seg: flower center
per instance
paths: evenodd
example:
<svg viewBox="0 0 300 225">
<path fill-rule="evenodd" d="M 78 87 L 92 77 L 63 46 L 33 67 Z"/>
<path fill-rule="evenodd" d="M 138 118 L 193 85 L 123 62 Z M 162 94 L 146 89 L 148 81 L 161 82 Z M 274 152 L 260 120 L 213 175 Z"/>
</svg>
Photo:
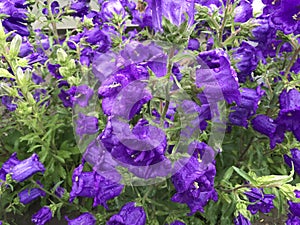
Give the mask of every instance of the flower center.
<svg viewBox="0 0 300 225">
<path fill-rule="evenodd" d="M 300 10 L 298 13 L 294 14 L 292 18 L 297 21 L 300 21 Z"/>
</svg>

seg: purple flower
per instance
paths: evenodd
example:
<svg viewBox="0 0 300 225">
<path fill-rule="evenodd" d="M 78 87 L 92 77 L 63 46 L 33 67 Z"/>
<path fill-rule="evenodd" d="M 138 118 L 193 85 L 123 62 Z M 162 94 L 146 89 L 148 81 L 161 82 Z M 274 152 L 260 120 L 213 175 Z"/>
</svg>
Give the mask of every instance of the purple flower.
<svg viewBox="0 0 300 225">
<path fill-rule="evenodd" d="M 300 220 L 300 203 L 296 203 L 291 201 L 288 201 L 289 209 L 290 213 L 288 213 L 288 220 L 286 221 L 286 225 L 295 225 L 299 224 Z"/>
<path fill-rule="evenodd" d="M 269 117 L 265 115 L 259 115 L 255 117 L 251 122 L 253 129 L 269 137 L 270 139 L 270 146 L 272 150 L 276 145 L 276 143 L 280 143 L 283 142 L 284 139 L 285 127 L 278 124 L 272 119 Z"/>
<path fill-rule="evenodd" d="M 31 202 L 39 197 L 45 197 L 46 195 L 46 193 L 42 190 L 38 188 L 33 188 L 31 189 L 25 189 L 22 191 L 18 193 L 20 200 L 21 203 L 23 204 L 27 204 Z"/>
<path fill-rule="evenodd" d="M 59 71 L 60 65 L 58 64 L 52 64 L 48 63 L 47 66 L 48 69 L 50 73 L 53 77 L 57 79 L 61 79 L 63 78 Z"/>
<path fill-rule="evenodd" d="M 292 89 L 288 91 L 287 90 L 283 90 L 279 97 L 280 109 L 280 111 L 277 119 L 276 120 L 277 123 L 283 126 L 285 126 L 288 131 L 292 131 L 297 140 L 300 141 L 300 92 L 296 89 Z"/>
<path fill-rule="evenodd" d="M 190 1 L 184 0 L 185 1 L 175 0 L 152 0 L 152 6 L 151 4 L 153 23 L 154 27 L 157 31 L 161 31 L 162 29 L 162 17 L 164 17 L 169 20 L 173 24 L 178 26 L 183 23 L 186 19 L 185 14 L 183 13 L 187 13 L 189 18 L 188 19 L 188 25 L 191 26 L 194 22 L 194 13 L 195 15 L 194 6 L 194 0 L 188 0 Z"/>
<path fill-rule="evenodd" d="M 52 219 L 52 212 L 50 208 L 45 206 L 46 207 L 43 207 L 36 213 L 32 216 L 32 220 L 31 220 L 34 224 L 39 225 L 43 225 L 45 224 Z"/>
<path fill-rule="evenodd" d="M 100 204 L 108 209 L 107 203 L 106 202 L 111 199 L 117 196 L 121 193 L 123 189 L 123 185 L 113 182 L 107 179 L 100 175 L 96 172 L 83 172 L 83 164 L 81 164 L 73 171 L 72 182 L 73 180 L 72 190 L 70 193 L 70 202 L 72 202 L 75 197 L 85 197 L 94 198 L 94 202 L 93 205 L 94 207 Z"/>
<path fill-rule="evenodd" d="M 23 37 L 23 36 L 27 36 L 27 38 L 30 34 L 29 30 L 28 29 L 27 24 L 25 24 L 23 19 L 16 19 L 12 17 L 10 17 L 5 19 L 4 19 L 2 23 L 3 23 L 3 27 L 8 31 L 13 31 Z"/>
<path fill-rule="evenodd" d="M 111 21 L 114 17 L 114 15 L 121 17 L 122 20 L 125 16 L 125 10 L 119 0 L 109 0 L 111 1 L 106 1 L 102 4 L 101 11 L 101 18 L 106 22 Z"/>
<path fill-rule="evenodd" d="M 74 44 L 78 44 L 80 41 L 80 40 L 83 36 L 83 34 L 82 33 L 78 33 L 78 34 L 70 36 L 67 42 L 67 46 L 68 45 L 70 49 L 75 50 L 76 50 L 76 45 Z"/>
<path fill-rule="evenodd" d="M 84 35 L 85 40 L 87 43 L 95 45 L 96 44 L 102 40 L 107 39 L 107 34 L 106 34 L 98 27 L 94 27 L 94 28 L 85 32 Z"/>
<path fill-rule="evenodd" d="M 39 29 L 36 29 L 35 32 L 36 36 L 37 52 L 41 54 L 44 54 L 44 51 L 48 50 L 50 48 L 50 44 L 49 37 L 42 33 L 43 32 Z"/>
<path fill-rule="evenodd" d="M 32 45 L 29 41 L 25 40 L 21 45 L 19 54 L 17 55 L 22 58 L 25 57 L 30 54 L 33 53 L 34 49 Z"/>
<path fill-rule="evenodd" d="M 258 103 L 263 95 L 264 95 L 265 91 L 261 90 L 260 86 L 259 85 L 256 89 L 244 88 L 242 88 L 241 97 L 241 101 L 240 105 L 231 108 L 231 110 L 235 110 L 229 114 L 229 121 L 234 125 L 248 127 L 248 119 L 255 114 L 258 107 Z"/>
<path fill-rule="evenodd" d="M 96 194 L 97 190 L 95 186 L 95 173 L 93 172 L 82 172 L 83 168 L 83 164 L 81 164 L 76 168 L 74 169 L 72 177 L 72 183 L 73 181 L 72 189 L 70 193 L 70 202 L 74 202 L 72 201 L 77 197 L 85 197 L 94 198 Z"/>
<path fill-rule="evenodd" d="M 186 224 L 180 221 L 177 220 L 173 222 L 169 225 L 186 225 Z"/>
<path fill-rule="evenodd" d="M 87 47 L 85 48 L 81 51 L 80 60 L 81 65 L 84 65 L 89 66 L 93 58 L 94 54 L 94 52 L 92 48 L 91 47 Z"/>
<path fill-rule="evenodd" d="M 250 219 L 245 218 L 240 212 L 239 214 L 234 220 L 234 224 L 237 225 L 251 225 L 250 221 L 248 220 Z"/>
<path fill-rule="evenodd" d="M 280 0 L 280 5 L 276 6 L 274 6 L 273 11 L 270 16 L 270 24 L 276 28 L 274 29 L 279 29 L 283 31 L 285 34 L 289 34 L 295 31 L 299 25 L 300 15 L 300 2 L 297 0 Z"/>
<path fill-rule="evenodd" d="M 178 202 L 183 204 L 187 204 L 191 211 L 188 215 L 191 215 L 197 212 L 197 211 L 204 212 L 204 206 L 211 200 L 217 201 L 218 197 L 217 193 L 214 188 L 214 178 L 216 174 L 215 161 L 213 160 L 215 154 L 213 149 L 204 143 L 194 142 L 189 146 L 189 151 L 194 151 L 191 157 L 188 161 L 172 178 L 172 182 L 177 192 L 172 198 L 171 201 Z"/>
<path fill-rule="evenodd" d="M 3 163 L 1 168 L 0 171 L 1 176 L 0 179 L 5 181 L 6 179 L 6 175 L 12 172 L 12 170 L 15 166 L 21 162 L 17 157 L 17 153 L 15 151 L 10 157 L 8 160 Z"/>
<path fill-rule="evenodd" d="M 238 74 L 239 82 L 246 82 L 246 78 L 250 76 L 251 74 L 256 68 L 258 64 L 257 52 L 255 48 L 251 45 L 244 41 L 243 41 L 240 46 L 234 53 L 234 58 L 238 61 L 236 65 L 238 69 L 239 70 L 237 74 Z"/>
<path fill-rule="evenodd" d="M 17 104 L 11 103 L 13 102 L 13 98 L 9 96 L 4 95 L 3 97 L 2 95 L 1 101 L 3 105 L 7 108 L 7 110 L 11 111 L 15 111 L 17 108 Z"/>
<path fill-rule="evenodd" d="M 58 186 L 55 191 L 56 196 L 60 197 L 59 198 L 63 197 L 64 193 L 65 193 L 65 189 L 62 187 Z"/>
<path fill-rule="evenodd" d="M 17 180 L 15 181 L 21 182 L 25 180 L 34 174 L 38 172 L 40 172 L 44 173 L 45 169 L 43 165 L 39 160 L 38 155 L 34 153 L 31 157 L 24 160 L 19 163 L 13 168 L 11 172 L 12 174 L 12 179 Z"/>
<path fill-rule="evenodd" d="M 95 117 L 91 116 L 87 116 L 82 113 L 79 113 L 78 118 L 76 122 L 77 126 L 76 127 L 76 134 L 80 136 L 81 137 L 86 134 L 90 135 L 98 132 L 98 119 Z"/>
<path fill-rule="evenodd" d="M 54 15 L 58 14 L 60 10 L 59 11 L 59 7 L 60 7 L 58 2 L 57 1 L 53 1 L 50 6 L 52 14 Z M 43 14 L 48 15 L 48 8 L 44 8 L 42 11 Z M 47 2 L 44 3 L 47 4 Z"/>
<path fill-rule="evenodd" d="M 146 223 L 146 214 L 143 208 L 141 207 L 136 207 L 134 202 L 129 202 L 122 207 L 119 213 L 112 216 L 106 224 L 109 225 L 114 225 L 118 224 L 123 225 L 145 225 Z"/>
<path fill-rule="evenodd" d="M 62 100 L 64 107 L 72 107 L 74 103 L 76 100 L 75 96 L 76 90 L 77 88 L 74 86 L 69 89 L 70 90 L 64 91 L 66 90 L 61 89 L 61 91 L 58 95 L 58 97 Z"/>
<path fill-rule="evenodd" d="M 89 101 L 92 97 L 94 92 L 93 91 L 93 90 L 86 85 L 85 84 L 77 87 L 76 92 L 76 98 L 75 103 L 79 105 L 80 107 L 84 107 L 88 106 L 88 103 Z"/>
<path fill-rule="evenodd" d="M 96 219 L 92 214 L 87 212 L 82 214 L 78 217 L 72 220 L 67 217 L 64 218 L 68 221 L 68 225 L 80 225 L 84 224 L 89 225 L 95 225 L 96 223 Z"/>
<path fill-rule="evenodd" d="M 188 49 L 191 50 L 198 50 L 200 46 L 200 44 L 198 40 L 199 39 L 190 39 L 188 43 Z"/>
<path fill-rule="evenodd" d="M 300 150 L 296 148 L 294 148 L 290 150 L 291 154 L 292 157 L 289 156 L 285 154 L 284 157 L 284 159 L 286 163 L 289 167 L 292 167 L 292 161 L 294 165 L 294 167 L 296 172 L 300 175 Z"/>
<path fill-rule="evenodd" d="M 32 73 L 32 81 L 36 84 L 40 84 L 46 81 L 40 76 L 35 73 Z"/>
<path fill-rule="evenodd" d="M 234 18 L 234 22 L 238 22 L 242 23 L 247 22 L 251 17 L 252 19 L 253 15 L 252 1 L 250 2 L 246 0 L 242 0 L 238 3 L 240 4 L 235 8 L 234 12 L 235 16 Z"/>
<path fill-rule="evenodd" d="M 251 203 L 249 204 L 247 208 L 251 213 L 251 214 L 255 214 L 259 211 L 263 213 L 269 213 L 274 207 L 273 201 L 275 197 L 274 195 L 270 194 L 264 194 L 263 189 L 253 188 L 249 192 L 245 192 L 245 194 L 248 198 Z"/>
<path fill-rule="evenodd" d="M 79 17 L 84 17 L 82 16 L 86 15 L 89 10 L 90 7 L 89 6 L 90 0 L 71 0 L 71 2 L 70 9 L 75 11 L 76 12 L 72 12 L 71 15 Z"/>
<path fill-rule="evenodd" d="M 213 49 L 215 50 L 201 52 L 199 55 L 199 59 L 202 63 L 201 65 L 206 64 L 205 68 L 201 68 L 196 71 L 196 83 L 197 87 L 201 88 L 205 88 L 205 95 L 210 98 L 220 100 L 224 97 L 226 101 L 230 104 L 235 101 L 238 105 L 240 101 L 240 95 L 238 81 L 236 73 L 232 67 L 231 67 L 229 59 L 227 54 L 224 50 L 220 49 Z M 218 93 L 220 88 L 222 93 Z M 223 94 L 223 96 L 219 95 Z"/>
</svg>

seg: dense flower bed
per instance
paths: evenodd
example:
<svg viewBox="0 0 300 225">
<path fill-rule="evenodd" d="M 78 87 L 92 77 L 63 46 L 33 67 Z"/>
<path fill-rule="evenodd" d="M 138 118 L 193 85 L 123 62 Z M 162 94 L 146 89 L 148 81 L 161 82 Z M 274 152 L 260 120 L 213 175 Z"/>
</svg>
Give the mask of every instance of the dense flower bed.
<svg viewBox="0 0 300 225">
<path fill-rule="evenodd" d="M 299 185 L 300 165 L 300 2 L 296 0 L 262 0 L 264 7 L 260 13 L 253 13 L 253 0 L 146 0 L 142 1 L 118 0 L 98 0 L 96 9 L 91 7 L 90 0 L 71 0 L 61 5 L 58 1 L 0 0 L 0 111 L 1 115 L 0 134 L 0 225 L 19 224 L 7 215 L 18 214 L 32 214 L 32 224 L 45 225 L 54 218 L 72 225 L 87 224 L 128 225 L 163 224 L 176 225 L 227 224 L 246 225 L 259 220 L 261 214 L 286 216 L 286 225 L 300 224 L 300 189 Z M 76 19 L 77 27 L 60 36 L 57 26 L 66 19 Z M 32 213 L 30 206 L 39 203 L 41 209 Z M 39 30 L 32 27 L 37 20 L 40 25 Z"/>
</svg>

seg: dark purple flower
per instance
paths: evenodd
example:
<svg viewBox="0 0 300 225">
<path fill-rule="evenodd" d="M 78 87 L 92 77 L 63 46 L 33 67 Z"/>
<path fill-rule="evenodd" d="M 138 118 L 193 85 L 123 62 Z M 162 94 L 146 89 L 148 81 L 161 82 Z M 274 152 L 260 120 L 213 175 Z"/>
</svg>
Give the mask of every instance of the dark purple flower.
<svg viewBox="0 0 300 225">
<path fill-rule="evenodd" d="M 299 130 L 300 122 L 300 92 L 296 89 L 292 89 L 288 91 L 287 90 L 283 90 L 279 97 L 280 109 L 280 111 L 277 119 L 276 120 L 277 123 L 283 126 L 285 126 L 288 131 L 292 131 L 297 140 L 300 141 L 300 128 Z"/>
<path fill-rule="evenodd" d="M 84 48 L 81 52 L 80 57 L 80 61 L 81 65 L 91 66 L 90 65 L 90 64 L 93 58 L 94 54 L 94 52 L 92 48 L 91 47 L 88 47 Z"/>
<path fill-rule="evenodd" d="M 31 157 L 24 160 L 19 163 L 13 168 L 11 172 L 12 174 L 12 178 L 17 181 L 20 182 L 24 181 L 25 180 L 34 174 L 38 172 L 40 172 L 44 173 L 45 169 L 43 165 L 39 160 L 38 155 L 34 153 Z"/>
<path fill-rule="evenodd" d="M 300 150 L 296 148 L 294 148 L 290 150 L 291 154 L 292 157 L 288 156 L 289 155 L 284 155 L 284 159 L 286 163 L 289 167 L 292 167 L 292 161 L 294 165 L 294 167 L 296 172 L 300 175 Z"/>
<path fill-rule="evenodd" d="M 67 217 L 64 218 L 68 221 L 68 225 L 83 225 L 81 224 L 90 225 L 95 225 L 96 223 L 96 219 L 92 214 L 87 212 L 82 214 L 78 217 L 72 220 Z"/>
<path fill-rule="evenodd" d="M 74 86 L 69 89 L 70 90 L 64 91 L 66 90 L 61 89 L 61 91 L 58 95 L 58 96 L 62 101 L 64 106 L 67 107 L 72 107 L 74 103 L 76 100 L 75 96 L 76 90 L 77 88 Z"/>
<path fill-rule="evenodd" d="M 58 186 L 55 191 L 56 196 L 60 197 L 59 198 L 63 197 L 64 193 L 65 193 L 65 189 L 62 187 Z"/>
<path fill-rule="evenodd" d="M 15 151 L 10 157 L 8 160 L 3 163 L 1 168 L 0 171 L 0 177 L 1 175 L 0 179 L 4 181 L 6 180 L 6 175 L 12 172 L 12 170 L 15 166 L 21 162 L 17 157 L 17 153 Z M 1 181 L 0 183 L 1 185 Z"/>
<path fill-rule="evenodd" d="M 38 212 L 33 215 L 31 220 L 34 224 L 39 225 L 43 225 L 45 224 L 52 219 L 52 212 L 50 208 L 45 206 L 46 207 L 42 207 Z"/>
<path fill-rule="evenodd" d="M 220 100 L 224 99 L 230 104 L 235 101 L 238 105 L 240 101 L 240 97 L 239 86 L 237 76 L 235 70 L 231 67 L 229 59 L 227 54 L 224 50 L 220 49 L 213 49 L 215 50 L 201 52 L 199 55 L 200 64 L 204 67 L 199 69 L 196 72 L 196 83 L 197 87 L 205 89 L 205 94 L 208 98 Z"/>
<path fill-rule="evenodd" d="M 251 203 L 249 204 L 247 208 L 253 215 L 257 213 L 259 211 L 263 213 L 269 213 L 274 207 L 273 201 L 275 197 L 275 195 L 269 194 L 264 194 L 263 189 L 253 188 L 249 192 L 245 192 L 245 194 L 248 198 Z"/>
<path fill-rule="evenodd" d="M 2 96 L 1 100 L 3 105 L 7 108 L 7 110 L 11 111 L 15 111 L 17 108 L 17 104 L 11 103 L 13 102 L 13 98 L 9 96 L 5 96 L 7 95 L 3 96 Z"/>
<path fill-rule="evenodd" d="M 256 89 L 244 88 L 242 88 L 240 105 L 232 107 L 231 110 L 235 110 L 229 114 L 229 121 L 234 125 L 248 127 L 248 119 L 255 114 L 258 107 L 258 103 L 263 95 L 264 95 L 265 91 L 261 90 L 260 86 L 259 85 Z"/>
<path fill-rule="evenodd" d="M 46 81 L 40 76 L 35 73 L 32 73 L 32 81 L 36 84 L 40 84 Z"/>
<path fill-rule="evenodd" d="M 200 46 L 200 44 L 198 40 L 199 39 L 190 39 L 188 43 L 188 49 L 191 50 L 198 50 Z"/>
<path fill-rule="evenodd" d="M 101 11 L 101 17 L 105 22 L 112 21 L 113 17 L 114 19 L 114 15 L 115 15 L 121 18 L 122 20 L 125 16 L 125 10 L 119 0 L 109 0 L 111 1 L 106 1 L 102 4 Z"/>
<path fill-rule="evenodd" d="M 296 225 L 300 224 L 300 217 L 293 215 L 289 213 L 288 216 L 288 218 L 286 222 L 286 225 Z"/>
<path fill-rule="evenodd" d="M 59 7 L 60 7 L 58 2 L 57 1 L 53 1 L 50 6 L 52 14 L 54 15 L 58 14 L 60 10 L 59 11 Z M 48 15 L 48 8 L 44 8 L 42 11 L 43 14 Z M 44 3 L 47 4 L 47 2 Z"/>
<path fill-rule="evenodd" d="M 285 126 L 282 126 L 278 124 L 271 118 L 265 115 L 259 115 L 255 117 L 251 122 L 253 129 L 269 137 L 270 139 L 270 146 L 272 150 L 276 145 L 276 143 L 280 143 L 284 141 Z"/>
<path fill-rule="evenodd" d="M 143 208 L 141 207 L 136 207 L 134 202 L 129 202 L 122 207 L 119 213 L 112 216 L 106 224 L 109 225 L 114 225 L 118 224 L 123 225 L 145 225 L 146 223 L 146 214 Z"/>
<path fill-rule="evenodd" d="M 93 90 L 86 85 L 85 84 L 77 87 L 76 92 L 76 98 L 75 103 L 79 105 L 80 107 L 84 107 L 88 106 L 89 101 L 92 97 L 94 92 L 93 91 Z"/>
<path fill-rule="evenodd" d="M 76 11 L 72 13 L 71 14 L 71 15 L 79 17 L 84 17 L 82 16 L 86 15 L 89 10 L 90 7 L 89 6 L 90 0 L 71 0 L 71 2 L 70 9 Z"/>
<path fill-rule="evenodd" d="M 194 142 L 189 145 L 189 151 L 192 155 L 188 161 L 176 174 L 172 176 L 172 182 L 177 192 L 170 200 L 184 204 L 187 204 L 191 211 L 189 215 L 196 213 L 197 211 L 204 212 L 204 206 L 211 200 L 217 201 L 218 197 L 217 193 L 214 188 L 214 179 L 216 172 L 214 157 L 215 154 L 213 149 L 204 143 Z"/>
<path fill-rule="evenodd" d="M 98 49 L 99 52 L 106 52 L 107 50 L 110 46 L 110 39 L 106 32 L 105 34 L 103 27 L 101 30 L 99 27 L 94 27 L 94 28 L 85 32 L 83 36 L 84 37 L 86 42 L 90 44 L 95 45 L 97 44 L 99 46 Z"/>
<path fill-rule="evenodd" d="M 70 193 L 70 202 L 74 202 L 72 201 L 77 197 L 85 197 L 94 198 L 96 194 L 97 190 L 95 186 L 95 173 L 93 172 L 83 172 L 83 165 L 81 164 L 76 168 L 74 169 L 72 177 L 72 183 L 73 181 L 72 189 Z"/>
<path fill-rule="evenodd" d="M 288 213 L 288 220 L 286 221 L 286 225 L 295 225 L 299 224 L 300 220 L 300 203 L 292 202 L 293 201 L 288 201 L 289 209 L 290 213 Z"/>
<path fill-rule="evenodd" d="M 238 22 L 242 23 L 247 22 L 251 17 L 252 19 L 253 15 L 252 1 L 250 2 L 246 0 L 242 0 L 238 3 L 240 4 L 235 8 L 234 12 L 235 16 L 234 18 L 234 22 Z"/>
<path fill-rule="evenodd" d="M 257 52 L 255 48 L 247 42 L 243 41 L 238 49 L 237 48 L 233 55 L 236 60 L 238 61 L 236 65 L 236 66 L 239 70 L 237 74 L 238 74 L 239 82 L 245 82 L 247 77 L 249 77 L 254 70 L 255 70 L 258 64 Z"/>
<path fill-rule="evenodd" d="M 186 225 L 186 224 L 180 221 L 177 220 L 173 222 L 169 225 Z"/>
<path fill-rule="evenodd" d="M 4 19 L 2 23 L 4 28 L 8 31 L 14 31 L 18 34 L 23 37 L 23 36 L 27 36 L 27 38 L 30 34 L 29 30 L 28 29 L 27 24 L 24 23 L 24 20 L 18 20 L 12 17 L 10 17 L 5 19 Z"/>
<path fill-rule="evenodd" d="M 20 199 L 20 202 L 23 204 L 27 204 L 31 202 L 39 197 L 45 197 L 46 195 L 46 193 L 42 190 L 38 188 L 34 188 L 30 189 L 25 189 L 18 194 Z"/>
<path fill-rule="evenodd" d="M 98 119 L 95 117 L 91 116 L 87 116 L 82 113 L 79 113 L 78 118 L 76 122 L 76 134 L 80 136 L 81 137 L 86 134 L 90 135 L 98 132 Z"/>
<path fill-rule="evenodd" d="M 48 63 L 47 66 L 48 69 L 51 75 L 57 79 L 61 79 L 63 78 L 59 71 L 60 65 L 58 64 L 52 64 Z"/>
<path fill-rule="evenodd" d="M 272 13 L 271 11 L 270 20 L 270 24 L 276 28 L 274 29 L 279 29 L 283 31 L 285 34 L 289 34 L 295 31 L 299 25 L 300 17 L 300 2 L 297 0 L 281 0 L 279 5 L 276 7 L 275 5 Z"/>
<path fill-rule="evenodd" d="M 83 36 L 83 34 L 82 33 L 78 33 L 78 34 L 70 36 L 67 42 L 68 45 L 70 49 L 75 50 L 76 50 L 76 45 L 74 44 L 78 44 L 80 41 L 80 40 Z"/>
<path fill-rule="evenodd" d="M 186 19 L 185 14 L 186 12 L 188 15 L 188 25 L 191 26 L 194 22 L 194 13 L 195 15 L 194 6 L 194 0 L 186 0 L 182 1 L 176 0 L 177 1 L 171 0 L 152 0 L 152 6 L 151 4 L 153 23 L 154 27 L 157 31 L 161 31 L 162 29 L 162 17 L 164 17 L 169 20 L 173 24 L 178 26 L 183 23 Z"/>
<path fill-rule="evenodd" d="M 251 225 L 250 220 L 246 218 L 240 213 L 239 214 L 234 220 L 234 224 L 237 225 Z"/>
<path fill-rule="evenodd" d="M 19 54 L 17 55 L 22 58 L 25 57 L 30 54 L 33 53 L 34 49 L 32 45 L 29 41 L 25 40 L 21 45 Z"/>
<path fill-rule="evenodd" d="M 146 27 L 153 28 L 152 11 L 150 7 L 148 5 L 145 10 L 142 12 L 141 12 L 138 10 L 133 10 L 132 13 L 133 18 L 132 20 L 132 24 L 140 25 L 138 26 L 142 29 Z"/>
</svg>

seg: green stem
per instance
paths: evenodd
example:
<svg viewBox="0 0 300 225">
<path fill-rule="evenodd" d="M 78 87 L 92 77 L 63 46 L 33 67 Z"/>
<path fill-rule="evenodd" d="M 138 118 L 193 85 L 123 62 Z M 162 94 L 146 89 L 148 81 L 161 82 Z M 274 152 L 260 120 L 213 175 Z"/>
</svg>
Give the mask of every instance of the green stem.
<svg viewBox="0 0 300 225">
<path fill-rule="evenodd" d="M 56 23 L 54 17 L 52 13 L 51 6 L 51 0 L 47 0 L 47 4 L 48 12 L 49 15 L 51 20 L 52 30 L 54 35 L 54 39 L 56 39 L 56 41 L 59 41 L 58 37 L 58 33 Z"/>
<path fill-rule="evenodd" d="M 288 75 L 291 69 L 298 57 L 300 52 L 300 47 L 298 47 L 295 51 L 290 62 L 289 63 L 286 69 L 284 76 L 287 78 L 288 78 Z"/>
<path fill-rule="evenodd" d="M 218 36 L 220 45 L 222 43 L 222 39 L 223 33 L 226 23 L 228 11 L 229 10 L 230 0 L 227 0 L 226 3 L 226 4 L 223 20 L 221 26 L 219 30 L 219 34 Z"/>
</svg>

